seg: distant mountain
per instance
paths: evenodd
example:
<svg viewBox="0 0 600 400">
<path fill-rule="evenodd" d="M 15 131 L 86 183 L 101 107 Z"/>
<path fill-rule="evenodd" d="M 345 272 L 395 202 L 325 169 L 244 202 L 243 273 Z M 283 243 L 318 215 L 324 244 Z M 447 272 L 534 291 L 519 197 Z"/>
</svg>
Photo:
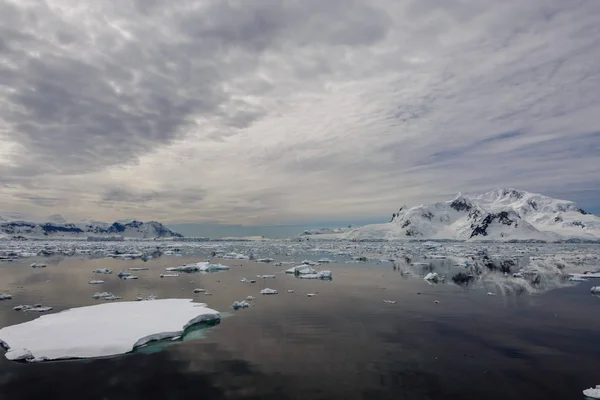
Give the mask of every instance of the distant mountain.
<svg viewBox="0 0 600 400">
<path fill-rule="evenodd" d="M 458 195 L 449 201 L 409 208 L 403 207 L 394 215 L 389 223 L 364 226 L 342 234 L 320 235 L 324 238 L 337 238 L 363 240 L 436 239 L 478 241 L 482 240 L 505 241 L 529 241 L 600 240 L 600 217 L 587 213 L 572 201 L 560 200 L 537 194 L 515 189 L 496 189 L 485 193 Z"/>
<path fill-rule="evenodd" d="M 127 223 L 115 222 L 111 224 L 109 223 L 93 221 L 85 221 L 74 223 L 68 223 L 60 216 L 52 216 L 48 218 L 50 222 L 29 222 L 18 219 L 9 220 L 6 216 L 4 221 L 0 221 L 0 236 L 9 237 L 20 236 L 34 238 L 73 238 L 84 239 L 88 237 L 122 237 L 144 239 L 152 238 L 175 237 L 181 237 L 183 236 L 167 228 L 159 222 L 152 221 L 150 222 L 132 221 Z M 52 221 L 65 221 L 63 222 L 51 222 Z"/>
</svg>

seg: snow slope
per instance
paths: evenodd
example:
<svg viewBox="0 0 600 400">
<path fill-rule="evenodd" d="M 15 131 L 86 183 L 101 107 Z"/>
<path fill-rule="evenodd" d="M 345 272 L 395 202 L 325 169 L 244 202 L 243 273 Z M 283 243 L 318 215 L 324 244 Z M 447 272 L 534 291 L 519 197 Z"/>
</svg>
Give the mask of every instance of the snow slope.
<svg viewBox="0 0 600 400">
<path fill-rule="evenodd" d="M 556 241 L 573 239 L 590 240 L 600 240 L 600 217 L 588 214 L 573 202 L 555 199 L 542 195 L 514 189 L 496 189 L 485 193 L 459 194 L 450 201 L 399 209 L 398 213 L 394 213 L 391 222 L 384 224 L 368 225 L 341 235 L 323 235 L 322 238 L 337 238 L 362 240 L 435 239 L 479 241 L 480 240 L 515 241 Z"/>
<path fill-rule="evenodd" d="M 201 303 L 195 303 L 190 299 L 165 299 L 148 301 L 111 303 L 70 309 L 57 313 L 42 316 L 34 320 L 0 329 L 0 344 L 8 350 L 5 355 L 8 360 L 36 361 L 110 356 L 127 353 L 154 340 L 159 340 L 181 336 L 189 326 L 205 321 L 220 320 L 220 314 Z"/>
</svg>

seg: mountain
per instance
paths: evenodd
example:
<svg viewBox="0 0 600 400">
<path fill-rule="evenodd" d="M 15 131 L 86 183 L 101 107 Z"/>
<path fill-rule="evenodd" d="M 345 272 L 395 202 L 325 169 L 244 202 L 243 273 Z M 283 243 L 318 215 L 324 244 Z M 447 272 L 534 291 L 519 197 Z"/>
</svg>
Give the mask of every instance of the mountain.
<svg viewBox="0 0 600 400">
<path fill-rule="evenodd" d="M 459 194 L 452 200 L 428 205 L 421 205 L 410 208 L 402 207 L 398 212 L 393 214 L 392 220 L 385 224 L 368 225 L 340 235 L 322 235 L 323 238 L 337 238 L 363 240 L 435 239 L 479 241 L 483 240 L 504 241 L 527 241 L 600 240 L 600 217 L 589 214 L 572 201 L 560 200 L 542 195 L 514 189 L 496 189 L 485 193 Z"/>
<path fill-rule="evenodd" d="M 123 237 L 143 239 L 162 237 L 181 237 L 183 236 L 167 228 L 159 222 L 152 221 L 150 222 L 133 221 L 126 223 L 115 222 L 111 224 L 109 223 L 93 221 L 84 221 L 76 223 L 60 222 L 29 222 L 21 220 L 12 220 L 4 222 L 0 221 L 0 236 L 9 236 L 7 237 L 19 236 L 35 238 L 47 238 L 84 239 L 90 237 Z M 55 218 L 48 218 L 59 221 L 59 216 L 52 216 Z"/>
</svg>

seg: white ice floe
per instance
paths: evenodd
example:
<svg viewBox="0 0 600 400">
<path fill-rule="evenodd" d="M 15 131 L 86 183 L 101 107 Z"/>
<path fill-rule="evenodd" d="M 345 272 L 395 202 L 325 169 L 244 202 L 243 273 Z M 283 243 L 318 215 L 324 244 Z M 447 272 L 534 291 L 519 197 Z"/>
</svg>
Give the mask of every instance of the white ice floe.
<svg viewBox="0 0 600 400">
<path fill-rule="evenodd" d="M 495 296 L 495 294 L 491 292 L 487 292 L 486 295 L 489 296 Z"/>
<path fill-rule="evenodd" d="M 0 292 L 0 300 L 7 300 L 12 299 L 12 296 L 9 294 L 1 294 Z"/>
<path fill-rule="evenodd" d="M 112 269 L 104 268 L 102 269 L 97 269 L 93 271 L 94 273 L 99 274 L 112 274 L 113 272 L 113 270 Z"/>
<path fill-rule="evenodd" d="M 260 294 L 267 295 L 278 294 L 278 291 L 274 289 L 267 288 L 260 290 Z"/>
<path fill-rule="evenodd" d="M 247 301 L 251 301 L 255 300 L 255 297 L 253 296 L 247 296 L 246 299 Z"/>
<path fill-rule="evenodd" d="M 138 276 L 133 275 L 130 275 L 123 277 L 123 279 L 128 280 L 133 280 L 138 279 Z"/>
<path fill-rule="evenodd" d="M 579 278 L 585 280 L 589 279 L 590 278 L 600 278 L 600 273 L 596 272 L 589 272 L 587 273 L 580 274 L 576 273 L 570 274 L 570 277 L 575 278 Z"/>
<path fill-rule="evenodd" d="M 265 279 L 273 279 L 277 277 L 274 275 L 262 275 L 262 278 Z"/>
<path fill-rule="evenodd" d="M 197 288 L 192 291 L 195 293 L 207 292 L 206 291 L 205 289 Z"/>
<path fill-rule="evenodd" d="M 200 262 L 196 263 L 188 264 L 182 266 L 174 267 L 170 267 L 166 268 L 167 271 L 174 272 L 184 272 L 188 273 L 197 272 L 214 272 L 224 270 L 229 270 L 230 267 L 221 264 L 217 264 L 206 262 Z"/>
<path fill-rule="evenodd" d="M 128 270 L 133 271 L 140 271 L 149 270 L 149 268 L 145 267 L 130 267 L 132 268 L 128 268 Z"/>
<path fill-rule="evenodd" d="M 249 303 L 248 303 L 245 301 L 237 302 L 239 301 L 234 301 L 232 305 L 232 307 L 235 311 L 236 310 L 240 308 L 245 308 L 249 307 Z"/>
<path fill-rule="evenodd" d="M 245 283 L 249 281 L 245 278 L 241 278 L 240 281 L 241 283 Z"/>
<path fill-rule="evenodd" d="M 294 293 L 294 290 L 290 289 L 288 289 L 287 292 L 290 293 Z"/>
<path fill-rule="evenodd" d="M 272 258 L 259 258 L 261 259 L 257 259 L 256 261 L 262 263 L 270 263 L 274 261 L 274 259 Z"/>
<path fill-rule="evenodd" d="M 594 399 L 600 399 L 600 385 L 596 385 L 596 387 L 594 388 L 590 388 L 583 390 L 583 393 L 586 397 Z"/>
<path fill-rule="evenodd" d="M 383 300 L 384 303 L 392 304 L 396 304 L 398 302 L 394 300 Z"/>
<path fill-rule="evenodd" d="M 92 297 L 95 299 L 102 299 L 110 301 L 121 299 L 121 297 L 115 295 L 109 292 L 96 292 Z"/>
<path fill-rule="evenodd" d="M 106 282 L 102 280 L 92 280 L 88 282 L 90 283 L 89 284 L 95 285 L 96 284 L 103 284 Z"/>
<path fill-rule="evenodd" d="M 307 296 L 309 297 L 313 297 L 317 295 L 314 293 L 308 293 Z"/>
<path fill-rule="evenodd" d="M 201 322 L 220 319 L 220 314 L 201 303 L 195 303 L 190 299 L 164 299 L 164 300 L 110 303 L 70 309 L 65 311 L 40 317 L 34 320 L 0 329 L 0 341 L 7 350 L 5 357 L 10 360 L 38 361 L 77 358 L 86 358 L 110 356 L 127 353 L 152 341 L 166 339 L 181 336 L 188 327 Z"/>
<path fill-rule="evenodd" d="M 590 289 L 590 293 L 594 295 L 600 295 L 600 286 L 595 286 Z"/>
<path fill-rule="evenodd" d="M 434 272 L 429 272 L 424 278 L 424 280 L 437 283 L 439 280 L 439 276 L 438 274 Z"/>
<path fill-rule="evenodd" d="M 181 275 L 177 274 L 160 274 L 159 276 L 160 278 L 177 277 Z"/>
<path fill-rule="evenodd" d="M 124 278 L 133 275 L 129 272 L 125 271 L 121 271 L 116 275 L 120 278 Z"/>
<path fill-rule="evenodd" d="M 327 270 L 323 270 L 315 273 L 309 274 L 302 274 L 298 275 L 298 278 L 307 279 L 314 279 L 331 280 L 332 278 L 332 272 Z"/>
<path fill-rule="evenodd" d="M 13 310 L 17 311 L 30 312 L 44 312 L 51 311 L 54 307 L 44 306 L 40 304 L 36 304 L 32 306 L 30 305 L 20 305 L 13 307 Z M 0 340 L 1 342 L 1 337 Z"/>
<path fill-rule="evenodd" d="M 322 258 L 318 260 L 318 263 L 331 263 L 332 261 L 331 259 L 327 258 Z"/>
<path fill-rule="evenodd" d="M 312 274 L 316 273 L 315 269 L 305 264 L 303 264 L 288 269 L 284 272 L 287 274 L 296 274 L 294 275 L 303 274 Z"/>
<path fill-rule="evenodd" d="M 579 276 L 571 276 L 567 279 L 570 281 L 575 282 L 584 282 L 588 280 Z"/>
<path fill-rule="evenodd" d="M 46 266 L 46 264 L 40 263 L 34 263 L 30 264 L 30 267 L 35 268 L 45 268 Z"/>
<path fill-rule="evenodd" d="M 141 297 L 136 297 L 136 300 L 134 301 L 150 301 L 158 299 L 156 298 L 158 297 L 154 295 L 150 295 L 145 298 L 145 299 Z"/>
</svg>

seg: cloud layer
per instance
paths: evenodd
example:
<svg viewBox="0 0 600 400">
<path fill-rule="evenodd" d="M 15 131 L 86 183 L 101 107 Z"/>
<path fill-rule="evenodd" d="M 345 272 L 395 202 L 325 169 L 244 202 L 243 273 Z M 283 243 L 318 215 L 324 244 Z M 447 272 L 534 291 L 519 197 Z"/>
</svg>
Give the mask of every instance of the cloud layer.
<svg viewBox="0 0 600 400">
<path fill-rule="evenodd" d="M 0 3 L 0 210 L 46 215 L 60 213 L 71 219 L 90 218 L 107 220 L 131 217 L 174 222 L 273 224 L 323 220 L 354 220 L 387 215 L 401 204 L 438 200 L 456 192 L 510 186 L 581 201 L 583 206 L 600 207 L 600 180 L 597 171 L 600 160 L 600 3 L 594 0 L 483 1 L 479 0 L 341 0 L 169 1 L 157 0 L 74 2 L 70 1 L 5 0 Z"/>
</svg>

